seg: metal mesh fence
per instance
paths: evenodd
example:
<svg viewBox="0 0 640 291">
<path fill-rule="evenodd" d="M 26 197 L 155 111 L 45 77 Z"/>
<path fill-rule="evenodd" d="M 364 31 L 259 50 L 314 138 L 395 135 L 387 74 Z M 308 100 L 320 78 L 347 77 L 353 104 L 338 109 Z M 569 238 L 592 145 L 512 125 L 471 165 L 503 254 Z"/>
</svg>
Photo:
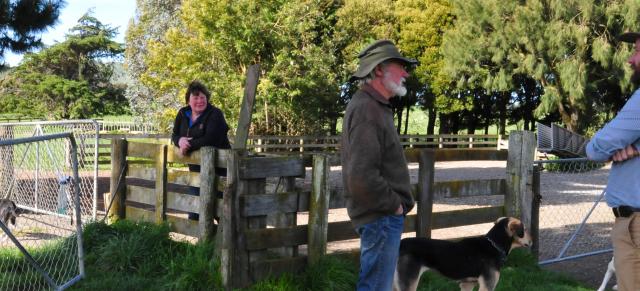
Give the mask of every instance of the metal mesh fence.
<svg viewBox="0 0 640 291">
<path fill-rule="evenodd" d="M 59 134 L 17 139 L 0 139 L 1 174 L 0 211 L 3 215 L 0 219 L 0 290 L 63 290 L 82 277 L 83 271 L 81 235 L 81 213 L 90 213 L 86 203 L 80 203 L 78 165 L 76 155 L 75 142 L 70 134 Z M 34 146 L 42 148 L 42 152 L 33 151 Z"/>
<path fill-rule="evenodd" d="M 606 185 L 609 172 L 609 165 L 589 161 L 583 158 L 574 158 L 540 161 L 534 163 L 541 168 L 540 177 L 540 192 L 541 198 L 539 220 L 539 254 L 540 264 L 552 270 L 562 272 L 581 281 L 586 284 L 594 287 L 599 285 L 607 268 L 607 264 L 612 258 L 612 247 L 610 237 L 610 232 L 615 219 L 604 199 Z"/>
<path fill-rule="evenodd" d="M 59 203 L 57 193 L 69 176 L 68 172 L 71 166 L 70 145 L 68 138 L 0 147 L 0 197 L 6 197 L 8 191 L 12 191 L 17 202 L 25 206 L 47 211 L 54 211 Z M 98 126 L 96 122 L 91 120 L 78 120 L 76 121 L 39 122 L 7 123 L 0 123 L 0 140 L 7 140 L 67 132 L 73 133 L 78 145 L 78 167 L 80 178 L 79 188 L 82 207 L 82 216 L 88 218 L 95 218 L 97 214 L 97 188 L 98 168 L 97 164 Z"/>
</svg>

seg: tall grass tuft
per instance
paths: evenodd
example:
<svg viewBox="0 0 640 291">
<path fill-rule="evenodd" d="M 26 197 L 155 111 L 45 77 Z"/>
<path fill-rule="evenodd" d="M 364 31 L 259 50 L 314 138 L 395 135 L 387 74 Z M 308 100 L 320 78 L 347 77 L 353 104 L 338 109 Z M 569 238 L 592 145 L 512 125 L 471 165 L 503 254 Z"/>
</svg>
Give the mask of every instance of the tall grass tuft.
<svg viewBox="0 0 640 291">
<path fill-rule="evenodd" d="M 214 258 L 214 246 L 202 244 L 191 245 L 187 243 L 174 241 L 169 237 L 169 226 L 121 220 L 113 224 L 109 225 L 99 222 L 91 223 L 85 226 L 84 237 L 86 254 L 86 264 L 87 276 L 72 289 L 79 290 L 149 290 L 216 290 L 221 289 L 221 281 L 219 273 L 218 259 Z"/>
</svg>

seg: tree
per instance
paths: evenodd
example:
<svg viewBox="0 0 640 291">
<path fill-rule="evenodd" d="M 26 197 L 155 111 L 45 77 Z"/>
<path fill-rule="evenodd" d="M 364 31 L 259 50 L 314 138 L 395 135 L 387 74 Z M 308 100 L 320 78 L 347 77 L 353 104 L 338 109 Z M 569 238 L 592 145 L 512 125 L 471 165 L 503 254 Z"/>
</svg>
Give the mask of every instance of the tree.
<svg viewBox="0 0 640 291">
<path fill-rule="evenodd" d="M 478 84 L 487 90 L 511 93 L 522 86 L 516 83 L 520 74 L 534 80 L 544 90 L 535 114 L 539 118 L 557 112 L 566 126 L 571 130 L 583 133 L 594 121 L 594 106 L 603 95 L 614 99 L 613 92 L 629 93 L 631 89 L 629 81 L 630 70 L 623 70 L 626 52 L 619 50 L 615 37 L 625 30 L 638 28 L 638 17 L 636 12 L 640 5 L 637 1 L 613 1 L 565 0 L 503 1 L 454 0 L 453 4 L 456 20 L 455 27 L 445 33 L 443 44 L 446 70 L 457 80 L 459 85 L 469 87 Z"/>
<path fill-rule="evenodd" d="M 175 100 L 174 95 L 164 93 L 143 83 L 142 76 L 148 69 L 147 60 L 150 42 L 164 42 L 164 35 L 168 29 L 180 26 L 180 0 L 136 0 L 136 16 L 131 19 L 125 37 L 126 48 L 125 53 L 125 66 L 126 74 L 130 82 L 127 87 L 126 96 L 133 112 L 142 119 L 153 119 L 154 115 L 159 112 L 174 117 L 176 112 L 173 108 L 178 107 L 179 100 Z"/>
<path fill-rule="evenodd" d="M 257 134 L 292 134 L 324 132 L 329 130 L 329 125 L 336 123 L 328 118 L 336 118 L 341 110 L 338 100 L 340 88 L 336 59 L 333 53 L 337 50 L 332 37 L 335 24 L 335 15 L 339 1 L 278 1 L 260 2 L 244 0 L 238 1 L 203 1 L 185 0 L 181 8 L 180 25 L 168 29 L 162 41 L 151 40 L 147 44 L 149 53 L 146 62 L 148 68 L 141 76 L 143 84 L 158 91 L 162 95 L 172 95 L 174 100 L 180 100 L 186 83 L 194 79 L 200 79 L 212 90 L 211 102 L 220 107 L 232 125 L 237 120 L 246 70 L 251 64 L 260 63 L 262 71 L 257 97 L 252 130 Z"/>
<path fill-rule="evenodd" d="M 112 64 L 104 62 L 116 59 L 123 51 L 122 45 L 112 40 L 117 30 L 103 24 L 88 13 L 78 19 L 78 24 L 71 29 L 64 42 L 56 44 L 37 53 L 27 54 L 24 61 L 4 78 L 0 84 L 3 108 L 10 111 L 16 111 L 32 116 L 52 118 L 86 118 L 97 115 L 113 113 L 117 114 L 126 112 L 127 108 L 123 94 L 124 87 L 111 84 L 110 79 L 113 73 Z"/>
<path fill-rule="evenodd" d="M 42 45 L 40 37 L 36 35 L 45 30 L 56 22 L 60 12 L 65 2 L 61 0 L 19 0 L 15 1 L 4 0 L 0 6 L 0 59 L 2 62 L 2 66 L 5 66 L 4 59 L 4 55 L 7 50 L 19 53 L 23 53 Z"/>
<path fill-rule="evenodd" d="M 395 3 L 395 14 L 398 31 L 398 46 L 407 54 L 417 59 L 420 63 L 413 75 L 418 80 L 408 83 L 415 84 L 413 90 L 416 95 L 412 103 L 407 105 L 414 105 L 416 100 L 422 107 L 428 111 L 428 117 L 427 134 L 434 134 L 436 115 L 438 111 L 446 113 L 462 109 L 462 103 L 457 98 L 450 98 L 455 95 L 451 89 L 455 87 L 448 75 L 442 72 L 443 58 L 440 50 L 443 32 L 453 26 L 453 18 L 450 5 L 448 0 L 400 0 Z"/>
</svg>

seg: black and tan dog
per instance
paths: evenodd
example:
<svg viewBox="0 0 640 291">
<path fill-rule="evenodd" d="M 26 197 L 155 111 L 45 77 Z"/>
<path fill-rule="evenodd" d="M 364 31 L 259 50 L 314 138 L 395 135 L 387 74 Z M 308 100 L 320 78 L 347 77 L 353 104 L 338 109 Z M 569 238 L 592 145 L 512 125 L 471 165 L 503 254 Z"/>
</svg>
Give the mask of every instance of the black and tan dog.
<svg viewBox="0 0 640 291">
<path fill-rule="evenodd" d="M 532 242 L 531 237 L 521 221 L 512 217 L 502 217 L 497 220 L 491 230 L 485 236 L 462 239 L 456 242 L 423 238 L 406 238 L 401 241 L 398 262 L 394 278 L 394 291 L 412 291 L 416 290 L 420 277 L 424 271 L 433 270 L 451 279 L 458 281 L 461 290 L 471 290 L 479 283 L 479 291 L 493 291 L 498 282 L 501 268 L 504 264 L 508 254 L 514 247 L 530 247 Z"/>
<path fill-rule="evenodd" d="M 14 225 L 16 224 L 16 219 L 18 215 L 18 208 L 14 202 L 8 199 L 0 199 L 0 219 L 3 223 L 4 224 L 8 226 L 7 223 L 10 222 Z"/>
</svg>

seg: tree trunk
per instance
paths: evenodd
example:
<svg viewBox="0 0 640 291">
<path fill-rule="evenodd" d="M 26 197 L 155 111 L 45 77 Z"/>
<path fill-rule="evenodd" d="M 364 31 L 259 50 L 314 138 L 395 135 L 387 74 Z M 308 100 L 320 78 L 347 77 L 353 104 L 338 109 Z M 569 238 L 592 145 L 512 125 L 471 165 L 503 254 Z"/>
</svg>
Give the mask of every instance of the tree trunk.
<svg viewBox="0 0 640 291">
<path fill-rule="evenodd" d="M 509 101 L 509 92 L 504 92 L 500 94 L 499 109 L 499 130 L 500 128 L 499 134 L 505 135 L 506 133 L 506 129 L 507 109 L 507 105 Z"/>
<path fill-rule="evenodd" d="M 400 107 L 396 112 L 397 119 L 398 121 L 396 126 L 396 130 L 399 135 L 401 132 L 402 121 L 403 115 L 403 107 Z"/>
<path fill-rule="evenodd" d="M 432 106 L 432 107 L 428 109 L 428 114 L 427 135 L 434 135 L 435 123 L 437 116 L 437 112 L 435 108 L 435 107 Z"/>
<path fill-rule="evenodd" d="M 411 103 L 407 102 L 406 112 L 405 119 L 404 134 L 406 135 L 408 130 L 408 126 L 410 111 L 410 104 Z"/>
<path fill-rule="evenodd" d="M 330 122 L 331 134 L 332 135 L 337 135 L 338 130 L 337 129 L 337 118 L 332 118 Z"/>
<path fill-rule="evenodd" d="M 266 98 L 265 99 L 264 103 L 265 121 L 265 131 L 268 135 L 269 131 L 269 119 L 268 104 Z"/>
</svg>

